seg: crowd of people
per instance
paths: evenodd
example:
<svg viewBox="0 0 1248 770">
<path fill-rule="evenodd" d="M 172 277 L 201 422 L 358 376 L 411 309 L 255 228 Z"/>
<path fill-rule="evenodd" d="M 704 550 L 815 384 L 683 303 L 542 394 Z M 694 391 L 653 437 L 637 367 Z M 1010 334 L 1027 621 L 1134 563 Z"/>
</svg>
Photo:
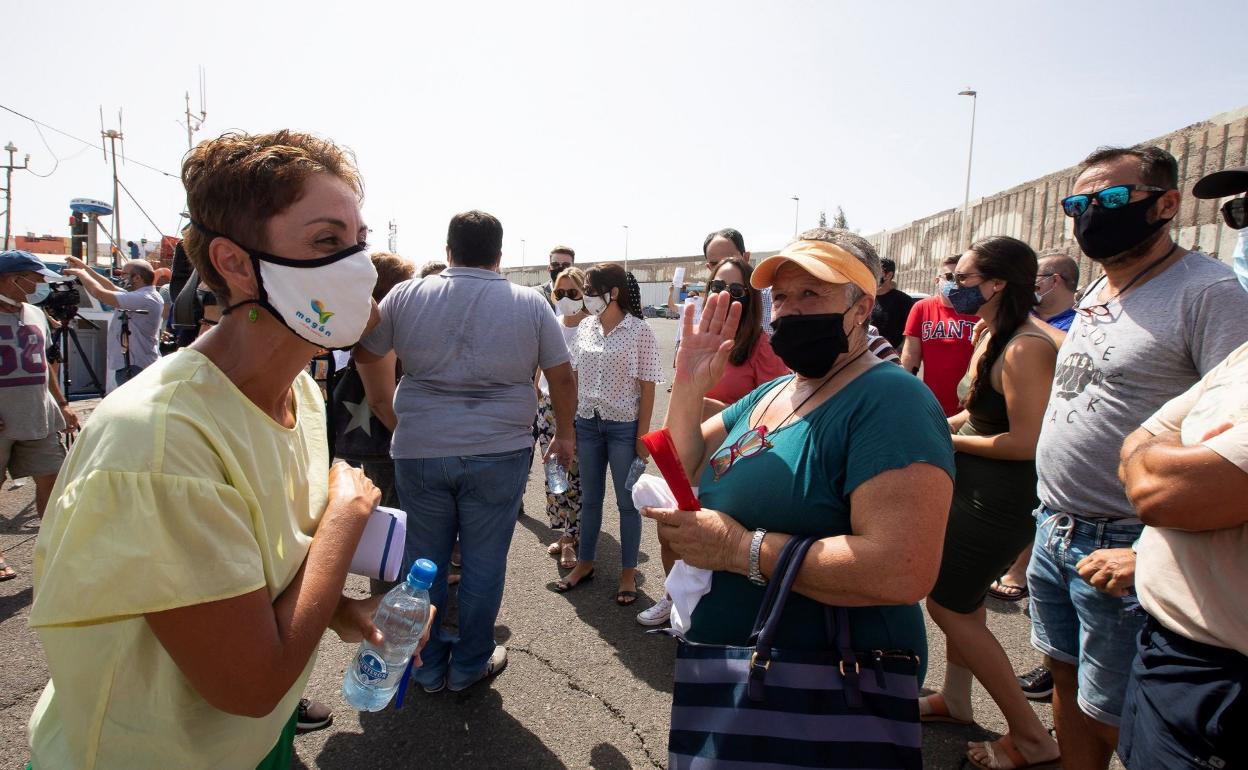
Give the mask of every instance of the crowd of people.
<svg viewBox="0 0 1248 770">
<path fill-rule="evenodd" d="M 1248 754 L 1235 729 L 1248 723 L 1248 571 L 1248 263 L 1244 196 L 1230 199 L 1222 215 L 1240 233 L 1233 267 L 1175 243 L 1167 226 L 1183 200 L 1176 160 L 1159 147 L 1105 148 L 1087 156 L 1061 209 L 1098 274 L 1081 289 L 1078 262 L 998 234 L 941 261 L 930 296 L 917 300 L 896 286 L 897 264 L 853 232 L 817 227 L 755 265 L 738 230 L 715 230 L 703 242 L 706 293 L 684 306 L 667 414 L 655 414 L 655 389 L 670 377 L 632 275 L 613 262 L 581 268 L 567 245 L 550 251 L 550 280 L 534 290 L 501 276 L 502 223 L 482 210 L 455 215 L 448 227 L 445 265 L 366 253 L 360 178 L 350 154 L 323 138 L 284 130 L 264 135 L 233 133 L 197 145 L 182 165 L 190 223 L 181 246 L 195 273 L 177 280 L 200 297 L 202 332 L 177 352 L 160 358 L 154 342 L 167 312 L 149 263 L 129 261 L 121 290 L 77 260 L 66 269 L 93 296 L 128 313 L 126 345 L 108 359 L 116 383 L 68 451 L 58 436 L 78 424 L 48 365 L 50 329 L 35 301 L 40 283 L 62 278 L 26 252 L 0 253 L 0 458 L 10 475 L 35 477 L 41 521 L 30 620 L 46 654 L 51 677 L 29 723 L 33 767 L 289 767 L 295 728 L 317 720 L 303 692 L 326 628 L 348 641 L 380 640 L 371 620 L 385 583 L 366 600 L 342 596 L 349 564 L 370 513 L 383 501 L 407 512 L 403 568 L 424 557 L 439 567 L 429 595 L 443 609 L 457 577 L 457 629 L 434 616 L 412 674 L 425 693 L 465 690 L 505 670 L 508 650 L 494 639 L 511 541 L 537 447 L 547 472 L 546 506 L 563 594 L 594 578 L 609 471 L 621 528 L 617 604 L 635 605 L 643 521 L 656 526 L 668 591 L 635 617 L 645 627 L 671 623 L 677 646 L 669 747 L 672 767 L 921 767 L 923 725 L 975 723 L 971 684 L 978 680 L 1006 718 L 1007 734 L 966 747 L 972 767 L 1105 770 L 1116 751 L 1128 769 L 1241 767 Z M 1046 665 L 1019 677 L 986 622 L 987 597 L 1028 601 L 1032 641 Z M 630 484 L 652 458 L 673 498 L 698 505 L 637 505 Z M 1192 194 L 1215 199 L 1248 192 L 1248 167 L 1209 174 Z M 346 371 L 332 395 L 330 418 L 308 362 L 338 350 Z M 921 696 L 930 655 L 922 607 L 945 635 L 944 681 Z M 1054 731 L 1048 731 L 1027 700 L 1052 689 Z M 662 426 L 671 455 L 653 458 L 643 436 Z"/>
</svg>

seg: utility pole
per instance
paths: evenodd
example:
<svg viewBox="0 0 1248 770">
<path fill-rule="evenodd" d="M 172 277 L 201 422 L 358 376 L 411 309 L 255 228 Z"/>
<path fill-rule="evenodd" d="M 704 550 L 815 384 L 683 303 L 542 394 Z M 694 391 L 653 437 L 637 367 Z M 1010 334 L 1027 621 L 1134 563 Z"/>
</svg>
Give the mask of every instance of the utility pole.
<svg viewBox="0 0 1248 770">
<path fill-rule="evenodd" d="M 795 203 L 795 213 L 794 236 L 795 239 L 798 234 L 799 222 L 800 200 L 799 196 L 794 195 L 790 197 Z"/>
<path fill-rule="evenodd" d="M 117 154 L 116 143 L 118 139 L 125 139 L 119 131 L 110 130 L 103 133 L 104 138 L 109 139 L 112 156 L 113 193 L 113 221 L 112 266 L 114 270 L 119 269 L 118 258 L 121 241 L 121 235 L 119 205 L 119 184 L 117 170 Z"/>
<path fill-rule="evenodd" d="M 3 148 L 8 152 L 9 157 L 8 162 L 4 167 L 6 172 L 6 183 L 4 190 L 6 197 L 4 243 L 2 250 L 8 250 L 11 236 L 11 219 L 13 194 L 12 189 L 12 171 L 27 169 L 30 156 L 26 154 L 22 166 L 14 165 L 14 156 L 18 149 L 11 141 Z"/>
<path fill-rule="evenodd" d="M 624 265 L 626 272 L 628 271 L 629 251 L 629 225 L 623 225 L 624 233 Z"/>
<path fill-rule="evenodd" d="M 388 251 L 391 253 L 397 253 L 397 237 L 398 229 L 396 220 L 391 219 L 388 224 Z"/>
<path fill-rule="evenodd" d="M 184 93 L 185 99 L 184 124 L 187 130 L 188 150 L 193 148 L 193 134 L 201 128 L 206 118 L 206 105 L 205 90 L 206 82 L 204 69 L 201 64 L 199 71 L 199 112 L 198 116 L 192 113 L 188 90 Z"/>
</svg>

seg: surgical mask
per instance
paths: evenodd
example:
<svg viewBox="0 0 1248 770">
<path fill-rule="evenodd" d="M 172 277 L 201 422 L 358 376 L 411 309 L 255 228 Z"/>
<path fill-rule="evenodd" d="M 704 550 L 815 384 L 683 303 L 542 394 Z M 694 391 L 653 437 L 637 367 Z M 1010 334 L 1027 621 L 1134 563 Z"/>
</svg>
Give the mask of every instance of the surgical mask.
<svg viewBox="0 0 1248 770">
<path fill-rule="evenodd" d="M 584 306 L 587 311 L 594 316 L 599 316 L 606 310 L 610 303 L 609 300 L 602 297 L 584 294 Z"/>
<path fill-rule="evenodd" d="M 371 313 L 371 294 L 378 275 L 366 251 L 367 244 L 360 243 L 328 256 L 310 260 L 294 260 L 248 249 L 257 278 L 259 297 L 236 303 L 222 311 L 224 315 L 243 305 L 256 304 L 265 309 L 297 336 L 319 347 L 330 349 L 348 349 L 360 340 Z"/>
<path fill-rule="evenodd" d="M 27 291 L 20 284 L 28 281 L 24 279 L 18 278 L 16 285 L 25 292 L 25 302 L 33 305 L 42 302 L 47 298 L 51 291 L 50 286 L 45 282 L 41 281 L 29 282 L 33 284 L 33 290 Z"/>
<path fill-rule="evenodd" d="M 1116 209 L 1108 209 L 1098 205 L 1091 205 L 1075 219 L 1074 234 L 1083 252 L 1091 259 L 1098 262 L 1114 261 L 1113 258 L 1144 242 L 1159 230 L 1167 225 L 1170 220 L 1159 218 L 1151 222 L 1147 220 L 1154 203 L 1165 193 L 1153 193 L 1147 197 Z"/>
<path fill-rule="evenodd" d="M 565 297 L 556 301 L 556 306 L 562 316 L 571 316 L 580 313 L 585 307 L 583 300 L 579 300 Z"/>
<path fill-rule="evenodd" d="M 774 351 L 788 368 L 807 378 L 816 379 L 826 375 L 839 357 L 849 350 L 849 342 L 844 327 L 844 314 L 840 313 L 825 314 L 791 315 L 776 318 L 771 322 L 775 332 L 771 338 L 771 345 Z"/>
<path fill-rule="evenodd" d="M 946 282 L 942 287 L 942 293 L 956 312 L 965 315 L 975 315 L 986 302 L 987 300 L 983 295 L 980 285 L 961 287 L 952 282 Z"/>
<path fill-rule="evenodd" d="M 1232 265 L 1235 273 L 1242 287 L 1248 291 L 1248 229 L 1244 229 L 1239 231 L 1237 242 L 1232 254 Z"/>
<path fill-rule="evenodd" d="M 1042 292 L 1037 287 L 1035 292 L 1035 299 L 1037 304 L 1041 303 L 1056 287 L 1056 275 L 1051 275 L 1040 280 L 1043 281 L 1049 281 L 1050 285 L 1048 289 Z M 1037 281 L 1037 286 L 1041 282 Z"/>
</svg>

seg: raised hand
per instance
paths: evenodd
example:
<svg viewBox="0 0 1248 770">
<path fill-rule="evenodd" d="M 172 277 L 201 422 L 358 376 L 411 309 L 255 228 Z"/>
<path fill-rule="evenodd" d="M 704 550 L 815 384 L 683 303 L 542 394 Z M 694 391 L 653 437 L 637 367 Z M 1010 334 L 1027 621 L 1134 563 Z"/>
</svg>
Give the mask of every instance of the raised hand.
<svg viewBox="0 0 1248 770">
<path fill-rule="evenodd" d="M 691 307 L 686 306 L 681 317 L 682 330 L 680 346 L 677 356 L 673 385 L 692 389 L 702 396 L 718 383 L 727 364 L 741 316 L 741 304 L 732 302 L 726 291 L 708 294 L 700 322 L 694 327 Z"/>
</svg>

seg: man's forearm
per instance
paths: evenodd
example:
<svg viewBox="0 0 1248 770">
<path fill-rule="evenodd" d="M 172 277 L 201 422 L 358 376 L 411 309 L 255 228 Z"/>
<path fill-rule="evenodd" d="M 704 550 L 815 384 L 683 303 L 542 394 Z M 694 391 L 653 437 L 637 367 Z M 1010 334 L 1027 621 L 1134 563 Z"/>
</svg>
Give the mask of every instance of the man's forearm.
<svg viewBox="0 0 1248 770">
<path fill-rule="evenodd" d="M 558 439 L 573 439 L 575 435 L 575 415 L 577 407 L 577 396 L 576 383 L 569 363 L 545 371 L 550 393 L 552 408 L 555 414 L 555 434 Z"/>
<path fill-rule="evenodd" d="M 1242 502 L 1248 491 L 1248 474 L 1204 445 L 1182 446 L 1176 433 L 1166 431 L 1140 443 L 1123 464 L 1121 474 L 1125 492 L 1143 522 L 1149 526 L 1194 531 L 1207 531 L 1237 526 L 1248 522 L 1248 509 Z"/>
</svg>

